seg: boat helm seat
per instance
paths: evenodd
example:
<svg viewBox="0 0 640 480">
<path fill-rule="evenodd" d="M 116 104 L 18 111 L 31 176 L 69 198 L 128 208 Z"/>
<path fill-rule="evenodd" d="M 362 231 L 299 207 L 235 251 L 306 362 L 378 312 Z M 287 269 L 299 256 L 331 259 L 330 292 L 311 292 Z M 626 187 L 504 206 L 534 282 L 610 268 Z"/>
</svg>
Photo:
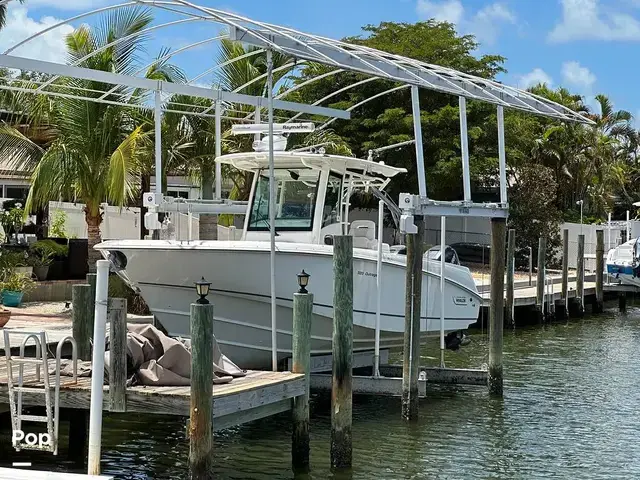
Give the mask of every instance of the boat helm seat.
<svg viewBox="0 0 640 480">
<path fill-rule="evenodd" d="M 368 220 L 356 220 L 351 223 L 349 232 L 353 239 L 353 244 L 354 248 L 376 249 L 375 228 L 375 222 Z"/>
</svg>

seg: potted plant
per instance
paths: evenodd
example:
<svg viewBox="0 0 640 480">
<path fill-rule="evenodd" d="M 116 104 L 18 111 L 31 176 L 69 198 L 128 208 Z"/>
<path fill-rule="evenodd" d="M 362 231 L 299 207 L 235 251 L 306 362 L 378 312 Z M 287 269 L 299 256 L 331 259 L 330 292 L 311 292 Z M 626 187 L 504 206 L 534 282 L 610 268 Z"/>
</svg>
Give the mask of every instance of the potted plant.
<svg viewBox="0 0 640 480">
<path fill-rule="evenodd" d="M 11 272 L 20 273 L 30 277 L 33 272 L 33 267 L 29 263 L 28 253 L 25 251 L 12 251 L 7 248 L 2 248 L 0 251 L 0 276 L 5 277 Z"/>
<path fill-rule="evenodd" d="M 0 284 L 2 291 L 2 299 L 3 305 L 10 307 L 16 307 L 21 304 L 24 294 L 32 290 L 35 286 L 35 282 L 28 276 L 15 272 L 11 272 Z"/>
<path fill-rule="evenodd" d="M 22 229 L 24 225 L 24 211 L 21 203 L 10 200 L 3 202 L 2 210 L 0 210 L 0 224 L 4 230 L 5 242 L 10 243 L 13 241 L 17 244 L 17 235 Z"/>
<path fill-rule="evenodd" d="M 29 262 L 33 267 L 33 271 L 38 279 L 38 280 L 42 281 L 46 280 L 50 266 L 53 261 L 56 251 L 50 244 L 50 242 L 42 241 L 37 241 L 30 247 Z"/>
</svg>

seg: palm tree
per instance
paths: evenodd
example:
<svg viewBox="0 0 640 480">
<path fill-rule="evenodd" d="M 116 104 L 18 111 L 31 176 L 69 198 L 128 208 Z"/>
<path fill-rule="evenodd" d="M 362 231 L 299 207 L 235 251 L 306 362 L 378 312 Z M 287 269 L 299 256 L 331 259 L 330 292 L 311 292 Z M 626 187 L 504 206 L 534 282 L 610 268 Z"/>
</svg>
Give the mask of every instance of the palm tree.
<svg viewBox="0 0 640 480">
<path fill-rule="evenodd" d="M 140 146 L 144 140 L 143 128 L 135 119 L 131 108 L 70 98 L 63 98 L 51 103 L 50 121 L 57 138 L 46 150 L 40 147 L 16 130 L 5 125 L 0 135 L 0 155 L 4 153 L 24 170 L 33 170 L 31 187 L 26 204 L 27 210 L 41 208 L 53 200 L 72 199 L 84 203 L 85 220 L 88 228 L 89 267 L 92 271 L 100 254 L 92 248 L 100 241 L 100 228 L 103 218 L 100 205 L 107 200 L 118 206 L 124 206 L 134 198 L 138 186 L 137 173 L 140 169 Z M 151 23 L 152 17 L 147 9 L 131 8 L 119 10 L 108 15 L 95 30 L 84 25 L 66 37 L 70 61 L 77 60 L 119 38 L 129 38 L 116 48 L 108 48 L 82 62 L 81 66 L 93 69 L 127 74 L 135 70 L 143 39 L 138 33 Z M 66 79 L 58 82 L 69 87 L 100 91 L 105 86 L 92 81 L 76 79 Z M 117 87 L 113 93 L 114 97 L 130 96 L 132 92 L 126 87 Z"/>
<path fill-rule="evenodd" d="M 221 67 L 214 81 L 214 86 L 230 92 L 240 89 L 240 93 L 257 96 L 266 96 L 267 79 L 266 74 L 267 70 L 266 53 L 256 48 L 228 40 L 221 40 L 217 61 Z M 196 135 L 194 144 L 199 160 L 199 174 L 202 184 L 202 199 L 212 199 L 215 168 L 213 150 L 215 143 L 214 122 L 201 117 L 193 118 L 190 122 L 198 122 L 198 127 L 193 129 L 194 132 L 208 132 L 206 136 Z M 251 174 L 245 172 L 229 172 L 235 186 L 232 192 L 232 199 L 247 199 L 249 191 Z M 274 72 L 274 85 L 294 68 L 290 58 L 275 51 L 272 56 Z M 201 214 L 199 226 L 200 239 L 213 239 L 216 235 L 216 215 Z M 241 136 L 225 142 L 224 148 L 233 151 L 249 151 L 254 138 L 248 136 Z M 224 111 L 224 116 L 242 118 L 255 111 L 253 107 L 242 104 L 227 104 Z M 230 122 L 226 120 L 222 126 L 223 131 L 230 129 Z M 290 63 L 290 68 L 286 67 Z"/>
<path fill-rule="evenodd" d="M 6 16 L 8 4 L 2 4 L 4 5 L 0 5 L 0 31 L 6 24 Z M 21 3 L 24 3 L 25 0 L 17 0 Z"/>
</svg>

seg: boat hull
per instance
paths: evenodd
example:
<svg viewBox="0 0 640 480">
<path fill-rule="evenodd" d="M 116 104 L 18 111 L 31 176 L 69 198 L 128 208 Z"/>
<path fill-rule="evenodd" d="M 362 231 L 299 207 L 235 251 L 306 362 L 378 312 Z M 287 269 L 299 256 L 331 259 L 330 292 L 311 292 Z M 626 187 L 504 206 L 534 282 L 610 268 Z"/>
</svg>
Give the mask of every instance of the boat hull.
<svg viewBox="0 0 640 480">
<path fill-rule="evenodd" d="M 267 368 L 271 366 L 271 312 L 269 242 L 229 242 L 109 241 L 96 246 L 108 258 L 110 252 L 120 252 L 120 265 L 127 264 L 119 273 L 134 287 L 138 289 L 154 314 L 172 336 L 189 336 L 189 305 L 197 298 L 193 283 L 204 276 L 211 284 L 209 299 L 214 305 L 214 332 L 226 355 L 243 368 Z M 297 274 L 303 269 L 311 274 L 308 290 L 314 295 L 311 354 L 330 353 L 333 324 L 333 266 L 332 247 L 288 243 L 277 245 L 276 264 L 276 306 L 278 359 L 282 360 L 291 356 L 293 294 L 297 289 Z M 376 252 L 354 249 L 354 351 L 373 350 L 377 295 Z M 382 272 L 381 319 L 381 348 L 400 346 L 403 340 L 404 322 L 405 274 L 404 257 L 389 255 L 384 258 Z M 477 320 L 480 303 L 480 298 L 467 268 L 447 264 L 445 270 L 445 331 L 462 330 Z M 439 263 L 424 264 L 421 332 L 437 334 L 440 329 Z"/>
</svg>

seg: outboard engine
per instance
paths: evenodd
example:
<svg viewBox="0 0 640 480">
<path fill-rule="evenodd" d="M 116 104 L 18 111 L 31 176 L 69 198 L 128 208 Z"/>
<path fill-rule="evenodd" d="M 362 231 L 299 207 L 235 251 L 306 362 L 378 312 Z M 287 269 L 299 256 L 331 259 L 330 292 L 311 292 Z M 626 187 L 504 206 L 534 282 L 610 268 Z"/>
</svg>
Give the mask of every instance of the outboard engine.
<svg viewBox="0 0 640 480">
<path fill-rule="evenodd" d="M 471 341 L 469 337 L 462 331 L 455 331 L 451 332 L 445 336 L 445 347 L 450 350 L 457 351 L 462 346 L 468 345 Z"/>
</svg>

